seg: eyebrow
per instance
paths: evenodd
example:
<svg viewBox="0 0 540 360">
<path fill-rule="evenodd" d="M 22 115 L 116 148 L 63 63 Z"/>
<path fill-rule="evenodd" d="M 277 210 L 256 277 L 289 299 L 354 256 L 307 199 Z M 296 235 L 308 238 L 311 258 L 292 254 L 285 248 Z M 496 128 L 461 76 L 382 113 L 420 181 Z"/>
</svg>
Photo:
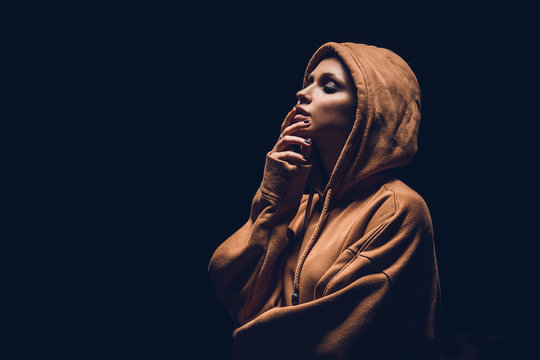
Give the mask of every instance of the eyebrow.
<svg viewBox="0 0 540 360">
<path fill-rule="evenodd" d="M 342 80 L 338 79 L 334 73 L 327 72 L 320 74 L 320 78 L 323 80 L 327 80 L 328 79 L 333 81 L 337 83 L 342 86 L 346 86 L 346 85 Z M 311 73 L 307 78 L 308 83 L 309 81 L 309 80 L 313 78 L 313 74 Z"/>
</svg>

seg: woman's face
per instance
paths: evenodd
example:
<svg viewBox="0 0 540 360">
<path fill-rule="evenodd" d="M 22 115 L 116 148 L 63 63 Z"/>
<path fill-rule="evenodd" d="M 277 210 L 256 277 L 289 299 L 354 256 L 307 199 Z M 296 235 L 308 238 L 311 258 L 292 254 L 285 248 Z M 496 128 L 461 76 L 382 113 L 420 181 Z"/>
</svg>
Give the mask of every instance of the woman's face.
<svg viewBox="0 0 540 360">
<path fill-rule="evenodd" d="M 355 121 L 356 107 L 356 90 L 351 76 L 339 59 L 332 57 L 322 60 L 309 76 L 307 86 L 296 93 L 298 100 L 297 107 L 297 114 L 294 118 L 293 122 L 311 120 L 311 125 L 302 131 L 304 136 L 313 138 L 316 143 L 318 138 L 327 140 L 347 138 Z M 304 110 L 307 115 L 301 115 Z"/>
</svg>

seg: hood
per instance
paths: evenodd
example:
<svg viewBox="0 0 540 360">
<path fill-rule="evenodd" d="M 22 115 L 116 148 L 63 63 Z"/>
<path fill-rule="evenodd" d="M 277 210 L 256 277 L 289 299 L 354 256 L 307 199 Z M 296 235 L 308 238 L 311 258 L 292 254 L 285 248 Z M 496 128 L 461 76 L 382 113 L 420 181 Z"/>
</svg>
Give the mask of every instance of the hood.
<svg viewBox="0 0 540 360">
<path fill-rule="evenodd" d="M 346 191 L 370 176 L 388 169 L 404 166 L 411 162 L 417 150 L 417 136 L 420 119 L 420 91 L 418 82 L 412 70 L 404 60 L 392 51 L 374 46 L 347 42 L 343 43 L 329 42 L 320 47 L 311 58 L 306 69 L 303 82 L 303 87 L 307 86 L 307 79 L 326 53 L 333 51 L 338 55 L 350 72 L 357 90 L 357 105 L 355 122 L 323 193 L 326 194 L 331 187 L 334 200 L 341 197 Z M 321 190 L 322 181 L 318 178 L 320 172 L 313 170 L 310 183 L 316 190 Z"/>
<path fill-rule="evenodd" d="M 334 52 L 340 57 L 352 76 L 357 92 L 357 105 L 355 122 L 322 194 L 323 206 L 316 226 L 304 250 L 300 255 L 294 277 L 294 292 L 291 299 L 293 306 L 299 303 L 299 288 L 301 272 L 306 259 L 324 226 L 332 202 L 338 200 L 350 189 L 368 182 L 368 178 L 374 178 L 383 171 L 406 165 L 411 162 L 417 150 L 417 136 L 420 119 L 420 91 L 417 79 L 411 69 L 403 59 L 389 50 L 366 44 L 328 42 L 321 46 L 314 54 L 307 65 L 302 86 L 307 86 L 308 77 L 327 52 Z M 309 181 L 310 193 L 304 218 L 304 223 L 300 237 L 303 239 L 311 214 L 313 191 L 321 192 L 323 183 L 320 171 L 312 170 Z M 317 161 L 313 161 L 313 166 L 317 168 Z"/>
</svg>

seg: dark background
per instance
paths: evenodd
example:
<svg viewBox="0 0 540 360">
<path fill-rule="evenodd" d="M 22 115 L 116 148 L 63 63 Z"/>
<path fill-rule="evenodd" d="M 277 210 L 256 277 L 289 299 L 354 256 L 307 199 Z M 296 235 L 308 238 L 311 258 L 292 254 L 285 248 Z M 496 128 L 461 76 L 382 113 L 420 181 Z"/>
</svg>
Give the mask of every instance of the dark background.
<svg viewBox="0 0 540 360">
<path fill-rule="evenodd" d="M 214 292 L 206 269 L 213 250 L 247 220 L 251 199 L 260 182 L 265 156 L 278 136 L 281 121 L 295 101 L 306 63 L 317 48 L 327 41 L 353 41 L 389 48 L 402 56 L 416 73 L 422 89 L 423 114 L 417 158 L 404 172 L 405 181 L 423 196 L 432 212 L 442 288 L 444 347 L 447 359 L 499 359 L 525 352 L 534 337 L 528 325 L 533 323 L 534 261 L 535 226 L 530 205 L 534 204 L 533 147 L 527 135 L 535 132 L 538 106 L 532 96 L 538 84 L 532 78 L 534 44 L 529 11 L 516 3 L 496 5 L 453 2 L 356 1 L 354 5 L 337 2 L 278 5 L 254 2 L 247 5 L 202 2 L 195 6 L 130 2 L 99 5 L 89 3 L 32 5 L 6 10 L 5 74 L 10 81 L 4 99 L 12 111 L 4 120 L 6 178 L 12 180 L 6 188 L 8 234 L 4 254 L 6 295 L 7 358 L 31 358 L 110 359 L 230 358 L 233 325 Z"/>
</svg>

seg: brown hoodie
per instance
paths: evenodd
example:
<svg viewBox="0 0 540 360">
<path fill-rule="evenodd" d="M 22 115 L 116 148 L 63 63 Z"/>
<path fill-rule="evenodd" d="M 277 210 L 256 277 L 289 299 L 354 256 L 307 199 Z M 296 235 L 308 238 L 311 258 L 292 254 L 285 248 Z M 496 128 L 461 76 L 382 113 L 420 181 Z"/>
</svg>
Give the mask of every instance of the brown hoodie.
<svg viewBox="0 0 540 360">
<path fill-rule="evenodd" d="M 250 219 L 217 249 L 211 258 L 209 271 L 220 299 L 239 326 L 234 333 L 235 359 L 436 359 L 439 285 L 431 219 L 427 206 L 418 194 L 394 176 L 392 169 L 408 164 L 416 153 L 417 135 L 420 118 L 420 91 L 415 75 L 401 58 L 389 50 L 364 44 L 330 42 L 320 47 L 308 63 L 303 84 L 326 52 L 333 51 L 341 58 L 354 79 L 358 100 L 355 123 L 327 184 L 323 189 L 316 160 L 313 165 L 295 166 L 267 156 L 262 183 L 253 200 Z M 310 194 L 303 194 L 307 182 Z"/>
</svg>

